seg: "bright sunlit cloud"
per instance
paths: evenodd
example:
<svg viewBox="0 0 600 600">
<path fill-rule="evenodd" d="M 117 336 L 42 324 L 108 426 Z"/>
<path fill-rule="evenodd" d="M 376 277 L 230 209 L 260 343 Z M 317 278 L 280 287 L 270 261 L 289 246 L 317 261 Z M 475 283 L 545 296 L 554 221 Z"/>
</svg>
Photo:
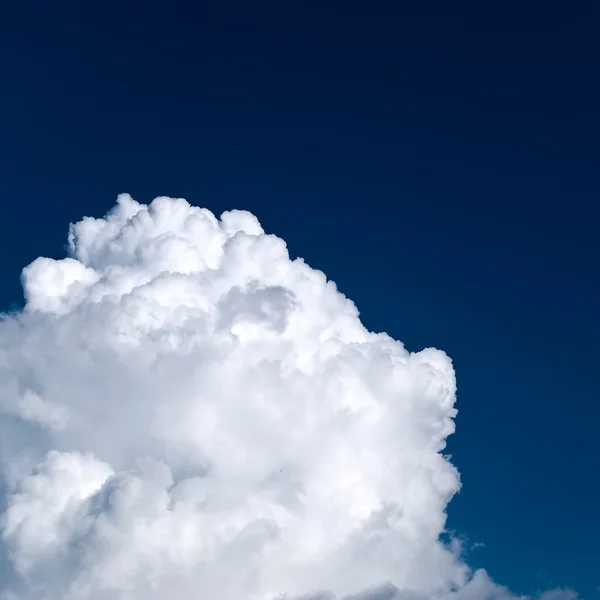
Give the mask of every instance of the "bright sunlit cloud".
<svg viewBox="0 0 600 600">
<path fill-rule="evenodd" d="M 441 452 L 454 428 L 456 384 L 452 363 L 442 351 L 429 348 L 413 354 L 387 335 L 369 332 L 362 326 L 356 307 L 322 273 L 288 256 L 284 240 L 265 234 L 253 214 L 235 210 L 217 217 L 180 199 L 158 198 L 147 207 L 122 194 L 116 207 L 103 219 L 86 218 L 69 229 L 70 257 L 57 261 L 41 257 L 22 271 L 26 308 L 0 322 L 0 465 L 4 489 L 0 574 L 1 600 L 272 600 L 276 598 L 344 598 L 389 600 L 513 598 L 482 571 L 472 572 L 460 556 L 460 546 L 441 543 L 448 503 L 461 486 L 458 471 Z M 563 600 L 573 597 L 570 592 L 553 591 Z"/>
</svg>

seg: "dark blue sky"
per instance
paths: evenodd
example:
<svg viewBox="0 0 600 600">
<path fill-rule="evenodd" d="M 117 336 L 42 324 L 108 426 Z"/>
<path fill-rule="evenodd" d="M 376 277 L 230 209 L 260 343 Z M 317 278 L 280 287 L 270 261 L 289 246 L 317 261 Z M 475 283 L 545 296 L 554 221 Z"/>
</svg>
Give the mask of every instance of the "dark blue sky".
<svg viewBox="0 0 600 600">
<path fill-rule="evenodd" d="M 284 237 L 293 253 L 326 272 L 357 305 L 368 328 L 387 331 L 414 350 L 430 345 L 445 349 L 455 361 L 459 386 L 457 432 L 449 447 L 463 476 L 464 490 L 450 505 L 450 526 L 486 547 L 471 551 L 471 564 L 486 567 L 496 580 L 523 594 L 553 585 L 571 585 L 587 597 L 596 596 L 600 580 L 600 493 L 598 436 L 599 290 L 600 106 L 598 12 L 591 3 L 527 5 L 381 2 L 216 2 L 21 2 L 0 8 L 1 124 L 0 306 L 20 302 L 20 268 L 39 255 L 62 256 L 68 223 L 86 215 L 102 216 L 122 191 L 145 203 L 158 195 L 182 196 L 215 212 L 241 207 L 255 212 L 267 230 Z"/>
</svg>

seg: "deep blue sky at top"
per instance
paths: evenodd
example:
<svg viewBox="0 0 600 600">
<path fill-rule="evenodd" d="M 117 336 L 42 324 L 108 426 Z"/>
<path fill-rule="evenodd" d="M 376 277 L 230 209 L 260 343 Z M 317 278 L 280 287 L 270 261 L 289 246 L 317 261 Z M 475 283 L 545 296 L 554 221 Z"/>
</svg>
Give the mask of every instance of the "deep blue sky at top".
<svg viewBox="0 0 600 600">
<path fill-rule="evenodd" d="M 124 190 L 145 203 L 158 195 L 182 196 L 217 213 L 232 207 L 254 211 L 267 229 L 287 240 L 291 252 L 326 272 L 358 306 L 368 328 L 387 331 L 414 350 L 430 345 L 445 349 L 455 361 L 459 386 L 457 432 L 449 446 L 463 477 L 464 491 L 450 504 L 450 526 L 486 547 L 471 551 L 470 564 L 487 567 L 494 578 L 521 593 L 554 585 L 570 585 L 592 598 L 600 582 L 600 490 L 598 441 L 599 231 L 598 215 L 600 147 L 599 14 L 592 4 L 504 3 L 344 2 L 147 1 L 59 2 L 18 0 L 0 8 L 0 199 L 0 306 L 20 302 L 19 270 L 38 255 L 62 256 L 68 223 L 86 215 L 101 216 Z"/>
</svg>

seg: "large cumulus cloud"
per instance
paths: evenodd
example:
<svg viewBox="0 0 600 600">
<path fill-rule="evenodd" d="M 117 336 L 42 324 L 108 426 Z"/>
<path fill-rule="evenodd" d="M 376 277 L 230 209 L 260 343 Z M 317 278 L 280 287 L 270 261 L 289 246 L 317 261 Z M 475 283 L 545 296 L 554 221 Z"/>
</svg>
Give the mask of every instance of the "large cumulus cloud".
<svg viewBox="0 0 600 600">
<path fill-rule="evenodd" d="M 435 348 L 412 353 L 387 335 L 366 331 L 355 307 L 322 273 L 289 258 L 284 241 L 264 233 L 255 216 L 243 211 L 226 212 L 219 218 L 180 199 L 158 198 L 146 207 L 124 194 L 105 219 L 86 218 L 70 227 L 68 259 L 39 258 L 22 271 L 26 307 L 0 322 L 0 463 L 3 493 L 1 589 L 2 600 L 271 600 L 275 598 L 343 598 L 387 600 L 510 598 L 510 593 L 492 582 L 484 571 L 472 572 L 461 558 L 459 546 L 442 544 L 447 504 L 460 487 L 458 470 L 442 454 L 447 436 L 454 432 L 455 378 L 450 358 Z"/>
</svg>

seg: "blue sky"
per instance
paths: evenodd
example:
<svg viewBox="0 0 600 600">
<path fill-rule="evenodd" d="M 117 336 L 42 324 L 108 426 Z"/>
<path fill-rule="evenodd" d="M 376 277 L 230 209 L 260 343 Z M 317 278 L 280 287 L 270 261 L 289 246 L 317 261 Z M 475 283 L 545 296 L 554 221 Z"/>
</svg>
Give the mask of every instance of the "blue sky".
<svg viewBox="0 0 600 600">
<path fill-rule="evenodd" d="M 21 302 L 19 278 L 22 267 L 39 255 L 62 257 L 67 224 L 85 215 L 102 216 L 122 191 L 145 203 L 159 195 L 182 196 L 217 213 L 233 207 L 254 211 L 266 229 L 288 241 L 290 251 L 326 273 L 357 305 L 368 328 L 387 331 L 413 350 L 431 345 L 446 350 L 454 360 L 459 384 L 457 432 L 448 446 L 463 477 L 464 491 L 450 504 L 450 527 L 485 547 L 472 549 L 470 563 L 487 568 L 496 580 L 523 594 L 555 585 L 574 587 L 586 597 L 597 595 L 600 533 L 597 431 L 598 300 L 598 161 L 600 157 L 597 9 L 588 4 L 573 10 L 534 3 L 527 8 L 427 5 L 388 2 L 258 3 L 123 3 L 21 3 L 1 8 L 0 29 L 3 128 L 0 136 L 2 215 L 0 304 L 5 308 Z"/>
</svg>

